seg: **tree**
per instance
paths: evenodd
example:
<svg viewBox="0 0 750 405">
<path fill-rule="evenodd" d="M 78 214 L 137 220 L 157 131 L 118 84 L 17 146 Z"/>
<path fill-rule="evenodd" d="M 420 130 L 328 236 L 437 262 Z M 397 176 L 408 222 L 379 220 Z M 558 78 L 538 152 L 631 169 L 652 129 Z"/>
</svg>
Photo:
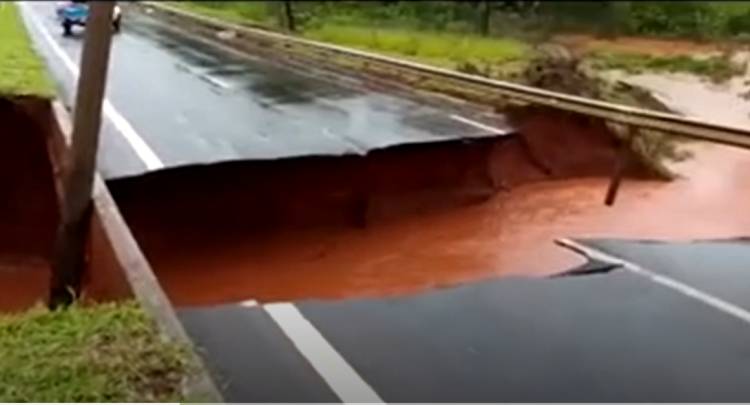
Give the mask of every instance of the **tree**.
<svg viewBox="0 0 750 405">
<path fill-rule="evenodd" d="M 486 37 L 489 33 L 491 14 L 492 9 L 490 0 L 484 0 L 482 3 L 482 8 L 480 18 L 480 34 Z"/>
<path fill-rule="evenodd" d="M 106 82 L 112 31 L 112 18 L 114 2 L 109 1 L 90 2 L 90 15 L 87 24 L 81 60 L 81 66 L 75 103 L 72 142 L 70 151 L 72 166 L 64 175 L 61 220 L 56 236 L 50 286 L 49 305 L 52 309 L 70 304 L 80 293 L 82 278 L 85 266 L 85 247 L 92 209 L 92 202 L 91 198 L 95 171 L 103 100 Z"/>
<path fill-rule="evenodd" d="M 293 9 L 291 0 L 284 0 L 284 13 L 285 19 L 284 17 L 286 28 L 291 32 L 296 32 L 296 23 Z"/>
</svg>

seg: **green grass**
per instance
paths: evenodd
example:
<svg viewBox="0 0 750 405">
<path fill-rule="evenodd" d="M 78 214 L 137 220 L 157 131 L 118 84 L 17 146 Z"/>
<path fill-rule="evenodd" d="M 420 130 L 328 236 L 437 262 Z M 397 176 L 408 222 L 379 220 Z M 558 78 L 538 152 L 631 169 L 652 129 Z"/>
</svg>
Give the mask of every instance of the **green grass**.
<svg viewBox="0 0 750 405">
<path fill-rule="evenodd" d="M 706 3 L 718 11 L 726 13 L 731 16 L 734 15 L 741 15 L 747 13 L 750 9 L 750 1 L 711 1 Z"/>
<path fill-rule="evenodd" d="M 699 59 L 684 55 L 674 56 L 657 57 L 644 54 L 626 53 L 616 53 L 598 52 L 589 57 L 596 67 L 602 69 L 614 69 L 623 70 L 630 73 L 641 73 L 645 71 L 668 72 L 674 73 L 679 72 L 688 73 L 708 77 L 716 81 L 722 81 L 742 73 L 742 69 L 732 63 L 726 57 L 716 56 Z"/>
<path fill-rule="evenodd" d="M 31 43 L 18 13 L 17 7 L 13 3 L 5 2 L 0 2 L 0 96 L 38 96 L 48 98 L 53 97 L 55 93 L 54 88 L 42 62 L 31 47 Z"/>
<path fill-rule="evenodd" d="M 529 54 L 529 47 L 521 41 L 503 38 L 488 38 L 466 34 L 433 32 L 414 29 L 384 28 L 372 28 L 362 25 L 330 22 L 341 18 L 333 16 L 327 21 L 320 19 L 301 33 L 303 37 L 320 41 L 399 57 L 447 68 L 456 68 L 467 63 L 479 66 L 494 66 L 523 59 Z M 242 1 L 244 2 L 168 2 L 172 6 L 235 23 L 259 24 L 271 28 L 277 28 L 278 21 L 272 17 L 274 15 L 267 3 Z"/>
<path fill-rule="evenodd" d="M 186 350 L 180 346 L 165 341 L 156 329 L 153 323 L 136 303 L 104 304 L 92 307 L 73 307 L 67 310 L 51 312 L 39 307 L 22 314 L 0 316 L 0 402 L 175 402 L 180 400 L 180 385 L 184 376 L 191 369 Z"/>
<path fill-rule="evenodd" d="M 325 25 L 321 27 L 304 32 L 305 37 L 325 42 L 413 59 L 440 66 L 454 68 L 465 63 L 481 65 L 495 65 L 522 59 L 528 54 L 528 47 L 520 41 L 500 38 L 485 38 L 476 36 L 398 29 L 375 29 L 362 27 L 335 25 Z"/>
<path fill-rule="evenodd" d="M 262 2 L 238 1 L 239 2 L 230 1 L 196 1 L 192 2 L 174 1 L 164 2 L 170 6 L 201 14 L 217 18 L 226 21 L 241 24 L 251 23 L 271 28 L 275 26 L 278 21 L 271 17 L 268 9 L 269 5 Z"/>
</svg>

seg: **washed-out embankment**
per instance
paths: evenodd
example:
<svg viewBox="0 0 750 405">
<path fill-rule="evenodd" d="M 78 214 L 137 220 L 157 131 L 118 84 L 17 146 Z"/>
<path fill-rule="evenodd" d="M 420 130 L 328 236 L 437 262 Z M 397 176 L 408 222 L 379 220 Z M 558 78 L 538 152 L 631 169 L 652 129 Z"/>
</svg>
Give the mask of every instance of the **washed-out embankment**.
<svg viewBox="0 0 750 405">
<path fill-rule="evenodd" d="M 466 229 L 467 240 L 460 252 L 451 251 L 455 242 L 448 235 L 472 222 L 502 221 L 485 212 L 476 212 L 480 217 L 452 224 L 444 218 L 454 212 L 489 205 L 497 194 L 513 195 L 514 187 L 536 182 L 562 179 L 609 176 L 612 172 L 617 148 L 614 135 L 601 120 L 543 109 L 526 108 L 511 114 L 517 133 L 511 136 L 465 141 L 404 145 L 369 152 L 366 156 L 308 157 L 261 161 L 241 161 L 181 167 L 108 182 L 109 186 L 125 218 L 173 302 L 179 305 L 200 305 L 254 298 L 264 301 L 385 295 L 410 292 L 464 280 L 460 274 L 493 271 L 475 260 L 491 241 Z M 636 159 L 629 159 L 626 176 L 644 178 L 653 177 Z"/>
<path fill-rule="evenodd" d="M 30 305 L 39 299 L 44 299 L 49 275 L 49 258 L 59 216 L 53 168 L 47 149 L 45 128 L 38 119 L 48 101 L 31 98 L 0 99 L 0 177 L 0 287 L 0 309 L 16 309 Z"/>
<path fill-rule="evenodd" d="M 53 246 L 60 217 L 63 173 L 69 168 L 66 140 L 71 130 L 70 116 L 60 103 L 43 98 L 27 96 L 0 98 L 0 313 L 16 312 L 46 302 L 48 295 Z M 86 263 L 83 276 L 80 304 L 137 299 L 146 312 L 156 321 L 161 331 L 168 337 L 190 348 L 192 344 L 179 323 L 171 306 L 153 275 L 148 264 L 128 229 L 102 180 L 96 176 L 92 200 L 93 207 L 87 236 Z M 196 354 L 190 351 L 197 367 L 187 377 L 184 388 L 187 396 L 218 401 L 222 400 Z"/>
<path fill-rule="evenodd" d="M 68 115 L 61 106 L 48 99 L 29 96 L 0 98 L 0 194 L 0 312 L 18 311 L 47 301 L 54 239 L 60 218 L 60 204 L 62 192 L 62 174 L 66 168 L 65 134 L 71 128 L 62 128 L 63 122 L 69 127 Z M 117 300 L 133 297 L 134 290 L 126 275 L 126 267 L 146 264 L 138 256 L 140 252 L 135 244 L 128 240 L 129 232 L 119 218 L 114 204 L 100 185 L 95 187 L 94 206 L 87 243 L 87 255 L 82 294 L 86 302 Z M 152 284 L 144 289 L 159 288 Z"/>
</svg>

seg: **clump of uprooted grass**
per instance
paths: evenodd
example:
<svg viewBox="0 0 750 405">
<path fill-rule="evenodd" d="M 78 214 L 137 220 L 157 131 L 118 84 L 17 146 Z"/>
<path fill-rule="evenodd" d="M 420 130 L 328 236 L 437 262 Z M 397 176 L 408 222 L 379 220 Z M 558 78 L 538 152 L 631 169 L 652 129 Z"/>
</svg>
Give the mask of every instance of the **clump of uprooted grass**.
<svg viewBox="0 0 750 405">
<path fill-rule="evenodd" d="M 33 51 L 30 40 L 20 18 L 16 5 L 9 2 L 0 2 L 0 95 L 7 96 L 24 96 L 28 95 L 46 97 L 53 97 L 54 89 L 51 82 L 41 61 Z"/>
<path fill-rule="evenodd" d="M 90 307 L 74 306 L 66 310 L 52 311 L 39 307 L 24 313 L 0 316 L 0 402 L 178 402 L 181 398 L 183 380 L 192 368 L 186 349 L 163 338 L 152 321 L 137 304 L 130 302 L 119 304 L 104 304 Z"/>
<path fill-rule="evenodd" d="M 667 108 L 651 96 L 649 92 L 620 82 L 612 83 L 600 78 L 585 68 L 584 60 L 559 45 L 540 48 L 536 58 L 532 60 L 521 78 L 525 84 L 546 89 L 615 103 L 667 112 Z M 669 168 L 669 163 L 683 161 L 691 156 L 681 148 L 682 139 L 676 136 L 653 130 L 638 130 L 631 134 L 621 125 L 609 125 L 613 134 L 627 143 L 637 159 L 654 174 L 663 179 L 671 179 L 676 176 Z"/>
</svg>

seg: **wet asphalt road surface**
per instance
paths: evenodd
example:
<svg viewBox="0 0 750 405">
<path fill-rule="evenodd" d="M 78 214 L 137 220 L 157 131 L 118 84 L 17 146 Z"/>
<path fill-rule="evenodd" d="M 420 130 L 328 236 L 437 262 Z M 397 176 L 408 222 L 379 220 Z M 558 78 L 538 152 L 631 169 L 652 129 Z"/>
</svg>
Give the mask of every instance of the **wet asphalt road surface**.
<svg viewBox="0 0 750 405">
<path fill-rule="evenodd" d="M 646 241 L 598 240 L 583 241 L 585 244 L 605 252 L 635 263 L 688 285 L 699 286 L 701 290 L 750 311 L 750 240 L 735 239 L 731 240 L 703 241 L 698 243 L 681 243 L 677 244 Z"/>
<path fill-rule="evenodd" d="M 478 111 L 474 114 L 423 105 L 415 101 L 384 93 L 364 90 L 353 78 L 334 83 L 254 59 L 243 58 L 207 45 L 189 36 L 174 33 L 158 21 L 146 16 L 130 13 L 125 16 L 123 32 L 114 36 L 107 93 L 113 111 L 106 111 L 99 158 L 99 169 L 107 179 L 129 176 L 167 167 L 245 159 L 270 159 L 311 155 L 365 154 L 369 150 L 407 143 L 430 142 L 501 135 L 510 131 L 502 116 L 484 114 Z M 25 2 L 22 14 L 39 51 L 47 62 L 64 101 L 71 106 L 75 89 L 74 71 L 79 63 L 83 31 L 66 39 L 54 15 L 54 2 Z M 489 130 L 475 123 L 489 125 L 498 130 Z"/>
<path fill-rule="evenodd" d="M 700 401 L 725 402 L 750 401 L 750 323 L 626 269 L 612 266 L 610 272 L 546 279 L 510 278 L 462 286 L 409 297 L 362 300 L 297 302 L 296 308 L 382 400 L 389 402 L 515 402 L 579 402 Z M 230 401 L 336 401 L 337 385 L 329 383 L 308 366 L 319 360 L 309 357 L 305 349 L 295 346 L 293 334 L 278 335 L 290 327 L 273 317 L 273 305 L 248 307 L 229 305 L 210 308 L 182 309 L 179 314 L 190 334 L 205 348 L 206 357 Z M 744 309 L 750 309 L 747 295 L 750 285 L 750 244 L 740 242 L 660 243 L 590 240 L 583 243 L 629 261 Z"/>
</svg>

